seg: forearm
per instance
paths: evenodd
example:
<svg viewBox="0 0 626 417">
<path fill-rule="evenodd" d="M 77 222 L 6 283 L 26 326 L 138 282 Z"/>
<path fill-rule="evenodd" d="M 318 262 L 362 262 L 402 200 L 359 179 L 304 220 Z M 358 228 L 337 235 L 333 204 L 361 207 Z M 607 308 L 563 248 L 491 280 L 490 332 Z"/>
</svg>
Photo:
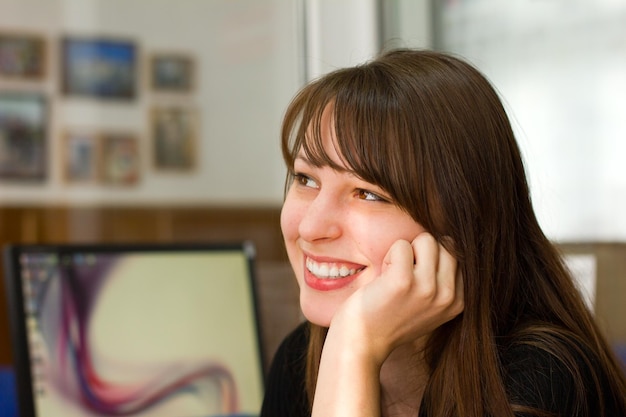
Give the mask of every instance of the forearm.
<svg viewBox="0 0 626 417">
<path fill-rule="evenodd" d="M 329 334 L 323 349 L 313 406 L 312 417 L 343 417 L 348 416 L 371 417 L 377 417 L 381 415 L 380 398 L 380 365 L 359 344 L 349 343 L 342 334 Z"/>
</svg>

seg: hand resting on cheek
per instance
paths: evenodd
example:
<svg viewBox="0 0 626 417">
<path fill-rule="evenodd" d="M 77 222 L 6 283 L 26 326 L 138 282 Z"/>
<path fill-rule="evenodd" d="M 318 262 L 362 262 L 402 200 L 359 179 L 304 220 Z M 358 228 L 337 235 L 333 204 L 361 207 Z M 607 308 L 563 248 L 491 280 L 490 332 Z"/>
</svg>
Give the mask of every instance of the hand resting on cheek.
<svg viewBox="0 0 626 417">
<path fill-rule="evenodd" d="M 391 247 L 386 255 L 380 277 L 355 292 L 338 311 L 331 323 L 329 337 L 333 337 L 334 333 L 341 333 L 341 338 L 353 349 L 360 349 L 376 363 L 381 364 L 393 349 L 402 344 L 410 342 L 428 334 L 444 323 L 454 318 L 463 311 L 464 306 L 461 274 L 458 270 L 456 259 L 427 232 L 419 234 L 411 243 L 405 240 L 398 240 Z"/>
<path fill-rule="evenodd" d="M 405 240 L 394 241 L 384 258 L 381 276 L 354 292 L 342 305 L 332 319 L 323 349 L 313 404 L 313 417 L 322 416 L 327 417 L 352 415 L 369 416 L 380 416 L 381 388 L 379 379 L 383 365 L 393 350 L 403 345 L 414 343 L 417 350 L 421 349 L 420 340 L 438 327 L 460 314 L 464 308 L 462 280 L 455 258 L 428 233 L 420 233 L 411 243 Z"/>
</svg>

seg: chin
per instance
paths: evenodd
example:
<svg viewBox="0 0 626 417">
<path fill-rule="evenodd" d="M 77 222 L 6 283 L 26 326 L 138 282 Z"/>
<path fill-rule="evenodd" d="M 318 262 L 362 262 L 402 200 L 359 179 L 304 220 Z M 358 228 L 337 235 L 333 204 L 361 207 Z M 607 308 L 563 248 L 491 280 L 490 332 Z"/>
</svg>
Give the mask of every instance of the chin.
<svg viewBox="0 0 626 417">
<path fill-rule="evenodd" d="M 301 298 L 301 309 L 304 316 L 308 321 L 316 325 L 323 327 L 329 327 L 336 308 L 333 306 L 323 306 L 318 304 L 312 303 L 306 303 Z"/>
</svg>

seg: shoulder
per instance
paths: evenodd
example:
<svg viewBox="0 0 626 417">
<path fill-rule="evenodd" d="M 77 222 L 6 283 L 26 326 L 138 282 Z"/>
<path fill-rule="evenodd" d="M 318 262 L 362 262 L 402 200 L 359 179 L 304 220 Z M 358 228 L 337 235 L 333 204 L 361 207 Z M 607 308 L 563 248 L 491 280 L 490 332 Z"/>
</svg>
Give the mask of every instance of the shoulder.
<svg viewBox="0 0 626 417">
<path fill-rule="evenodd" d="M 286 336 L 279 348 L 279 350 L 294 350 L 292 349 L 301 350 L 305 350 L 308 343 L 309 327 L 309 322 L 304 322 L 299 325 Z"/>
<path fill-rule="evenodd" d="M 571 402 L 572 389 L 575 384 L 575 380 L 572 373 L 561 359 L 552 353 L 537 345 L 522 343 L 509 348 L 502 357 L 502 365 L 504 372 L 504 381 L 508 396 L 513 404 L 556 411 Z"/>
<path fill-rule="evenodd" d="M 523 410 L 536 409 L 545 410 L 559 415 L 578 416 L 600 415 L 598 411 L 603 400 L 607 409 L 603 415 L 614 415 L 609 411 L 616 409 L 608 387 L 607 378 L 594 351 L 575 339 L 562 334 L 552 333 L 537 335 L 517 341 L 502 351 L 501 360 L 505 388 L 512 404 L 524 415 Z"/>
<path fill-rule="evenodd" d="M 268 377 L 278 377 L 287 372 L 294 375 L 299 374 L 304 374 L 304 370 L 308 345 L 309 326 L 307 322 L 302 323 L 286 336 L 279 346 L 273 358 Z"/>
<path fill-rule="evenodd" d="M 308 342 L 308 323 L 302 323 L 283 340 L 276 352 L 266 378 L 264 399 L 261 416 L 269 416 L 276 417 L 287 416 L 291 417 L 304 416 L 308 411 L 308 401 L 306 397 L 305 380 L 306 357 Z"/>
<path fill-rule="evenodd" d="M 278 370 L 282 367 L 286 367 L 293 371 L 295 366 L 296 371 L 301 368 L 304 373 L 304 365 L 306 361 L 306 356 L 308 347 L 309 329 L 309 325 L 307 322 L 303 322 L 288 334 L 283 340 L 276 351 L 273 358 L 270 372 Z"/>
</svg>

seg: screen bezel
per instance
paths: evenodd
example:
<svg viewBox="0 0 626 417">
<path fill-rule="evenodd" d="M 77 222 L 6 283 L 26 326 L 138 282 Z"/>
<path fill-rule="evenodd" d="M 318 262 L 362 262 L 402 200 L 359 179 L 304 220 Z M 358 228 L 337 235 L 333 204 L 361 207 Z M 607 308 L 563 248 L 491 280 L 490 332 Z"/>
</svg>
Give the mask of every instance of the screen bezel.
<svg viewBox="0 0 626 417">
<path fill-rule="evenodd" d="M 32 366 L 28 344 L 28 338 L 26 326 L 26 311 L 21 279 L 20 258 L 21 254 L 46 253 L 54 253 L 60 256 L 73 253 L 86 252 L 106 254 L 117 253 L 143 253 L 207 251 L 212 252 L 240 252 L 246 257 L 252 309 L 254 313 L 254 320 L 257 344 L 256 349 L 260 366 L 258 371 L 261 378 L 261 387 L 264 388 L 264 372 L 266 368 L 265 358 L 262 341 L 262 334 L 259 303 L 259 295 L 256 284 L 255 264 L 256 254 L 254 243 L 248 241 L 228 243 L 194 243 L 104 244 L 9 244 L 4 246 L 3 251 L 4 277 L 7 301 L 11 347 L 16 388 L 17 402 L 20 417 L 36 417 L 35 399 L 33 389 Z"/>
</svg>

